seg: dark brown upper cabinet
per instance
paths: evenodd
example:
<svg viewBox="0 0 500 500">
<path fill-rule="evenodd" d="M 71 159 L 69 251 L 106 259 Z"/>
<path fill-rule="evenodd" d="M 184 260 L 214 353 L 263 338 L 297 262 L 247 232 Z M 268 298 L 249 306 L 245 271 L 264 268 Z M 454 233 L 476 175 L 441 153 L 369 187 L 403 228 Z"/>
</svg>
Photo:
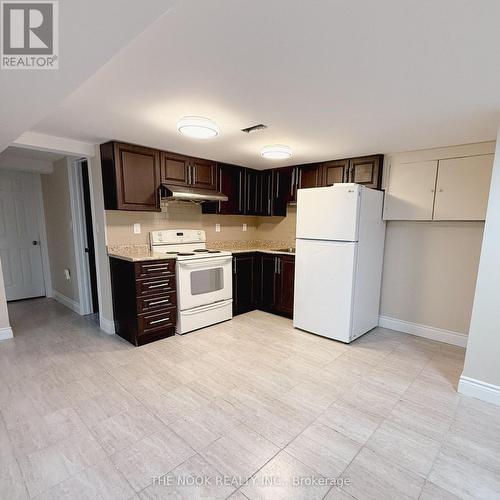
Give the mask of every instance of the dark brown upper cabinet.
<svg viewBox="0 0 500 500">
<path fill-rule="evenodd" d="M 179 186 L 186 186 L 189 184 L 190 166 L 190 158 L 188 157 L 167 152 L 160 152 L 161 164 L 161 183 Z"/>
<path fill-rule="evenodd" d="M 348 182 L 354 182 L 365 186 L 369 188 L 380 189 L 381 185 L 382 177 L 383 155 L 374 155 L 372 156 L 368 156 L 350 159 L 349 162 L 349 178 Z"/>
<path fill-rule="evenodd" d="M 111 210 L 160 211 L 160 196 L 159 192 L 160 180 L 160 153 L 156 150 L 139 146 L 115 142 L 108 142 L 100 146 L 105 208 Z"/>
<path fill-rule="evenodd" d="M 162 183 L 166 184 L 191 187 L 199 189 L 216 190 L 217 186 L 216 167 L 216 163 L 212 161 L 198 158 L 193 158 L 169 152 L 161 152 L 161 179 Z"/>
<path fill-rule="evenodd" d="M 259 191 L 260 185 L 259 178 L 260 172 L 256 170 L 246 168 L 245 171 L 245 202 L 244 215 L 259 215 L 259 208 L 260 202 Z"/>
<path fill-rule="evenodd" d="M 206 202 L 202 204 L 202 213 L 212 213 L 231 215 L 239 215 L 244 214 L 245 190 L 245 169 L 234 165 L 224 164 L 218 164 L 216 170 L 216 182 L 217 190 L 228 196 L 228 201 L 214 202 Z"/>
<path fill-rule="evenodd" d="M 273 169 L 273 198 L 272 196 L 273 204 L 273 215 L 278 216 L 287 216 L 287 204 L 295 199 L 295 187 L 292 182 L 294 167 L 284 167 L 284 168 Z"/>
<path fill-rule="evenodd" d="M 273 170 L 267 170 L 259 172 L 258 177 L 258 215 L 265 216 L 269 216 L 273 215 Z"/>
<path fill-rule="evenodd" d="M 349 159 L 345 159 L 343 160 L 337 160 L 325 162 L 323 165 L 323 180 L 322 182 L 323 186 L 331 186 L 335 183 L 341 183 L 348 182 L 349 164 Z"/>
<path fill-rule="evenodd" d="M 297 178 L 296 183 L 298 189 L 307 188 L 313 188 L 322 186 L 322 165 L 323 164 L 319 163 L 314 164 L 304 165 L 297 167 Z"/>
<path fill-rule="evenodd" d="M 216 168 L 216 163 L 212 161 L 198 158 L 191 158 L 191 174 L 190 183 L 191 187 L 200 189 L 215 190 L 217 189 Z"/>
</svg>

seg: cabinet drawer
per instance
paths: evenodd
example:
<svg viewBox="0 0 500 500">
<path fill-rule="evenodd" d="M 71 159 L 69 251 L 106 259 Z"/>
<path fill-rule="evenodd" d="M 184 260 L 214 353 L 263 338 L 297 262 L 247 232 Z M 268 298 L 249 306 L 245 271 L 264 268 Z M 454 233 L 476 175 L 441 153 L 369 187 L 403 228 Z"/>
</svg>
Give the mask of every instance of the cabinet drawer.
<svg viewBox="0 0 500 500">
<path fill-rule="evenodd" d="M 135 275 L 137 279 L 147 278 L 151 277 L 155 277 L 166 276 L 174 273 L 175 267 L 175 260 L 171 260 L 140 262 L 135 264 Z"/>
<path fill-rule="evenodd" d="M 169 308 L 171 309 L 161 310 L 154 312 L 143 314 L 137 316 L 138 324 L 138 334 L 141 335 L 156 330 L 175 326 L 177 312 L 175 308 Z"/>
<path fill-rule="evenodd" d="M 159 295 L 137 298 L 137 313 L 148 313 L 155 310 L 168 308 L 176 306 L 176 291 L 165 294 Z"/>
<path fill-rule="evenodd" d="M 168 277 L 136 281 L 136 288 L 137 296 L 139 297 L 147 295 L 156 295 L 173 291 L 175 290 L 175 276 L 168 276 Z"/>
</svg>

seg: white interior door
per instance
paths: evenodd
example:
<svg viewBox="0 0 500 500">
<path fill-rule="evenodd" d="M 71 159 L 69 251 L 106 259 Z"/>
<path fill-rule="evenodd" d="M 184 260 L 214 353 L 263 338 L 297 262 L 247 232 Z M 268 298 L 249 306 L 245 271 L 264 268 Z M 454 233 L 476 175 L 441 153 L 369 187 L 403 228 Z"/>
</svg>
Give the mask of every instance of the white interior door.
<svg viewBox="0 0 500 500">
<path fill-rule="evenodd" d="M 390 171 L 388 184 L 385 197 L 384 212 L 384 220 L 432 220 L 438 160 L 418 162 L 395 164 L 390 166 Z"/>
<path fill-rule="evenodd" d="M 0 255 L 3 271 L 7 300 L 15 300 L 46 295 L 45 291 L 39 233 L 36 203 L 38 196 L 35 180 L 35 174 L 23 172 L 0 170 Z"/>
<path fill-rule="evenodd" d="M 494 155 L 490 154 L 469 157 L 440 160 L 439 164 L 434 211 L 434 220 L 484 220 L 486 216 L 486 211 L 489 194 Z"/>
</svg>

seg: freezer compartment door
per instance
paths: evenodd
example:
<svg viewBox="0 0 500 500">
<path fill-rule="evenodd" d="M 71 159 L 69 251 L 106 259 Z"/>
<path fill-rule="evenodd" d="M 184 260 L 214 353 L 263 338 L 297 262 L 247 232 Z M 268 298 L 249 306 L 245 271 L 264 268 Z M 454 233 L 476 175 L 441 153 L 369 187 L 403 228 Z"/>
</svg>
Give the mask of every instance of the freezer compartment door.
<svg viewBox="0 0 500 500">
<path fill-rule="evenodd" d="M 296 239 L 295 273 L 294 318 L 294 326 L 303 330 L 344 342 L 349 342 L 351 332 L 354 277 L 357 247 L 357 243 L 307 240 Z"/>
<path fill-rule="evenodd" d="M 353 184 L 338 184 L 331 187 L 304 189 L 298 190 L 297 211 L 297 229 L 296 238 L 344 241 L 358 241 L 358 231 L 359 207 L 361 191 L 361 186 Z"/>
</svg>

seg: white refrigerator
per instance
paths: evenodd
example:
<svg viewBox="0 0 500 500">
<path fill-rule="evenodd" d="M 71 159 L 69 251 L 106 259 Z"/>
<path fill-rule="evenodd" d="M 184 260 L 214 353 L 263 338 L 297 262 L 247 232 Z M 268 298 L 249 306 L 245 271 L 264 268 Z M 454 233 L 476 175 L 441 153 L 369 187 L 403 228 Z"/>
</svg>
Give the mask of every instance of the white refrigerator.
<svg viewBox="0 0 500 500">
<path fill-rule="evenodd" d="M 383 193 L 357 184 L 343 183 L 331 187 L 304 189 L 298 191 L 295 269 L 294 327 L 326 337 L 348 343 L 377 326 L 378 322 L 382 268 L 385 234 L 385 224 L 382 219 Z"/>
</svg>

